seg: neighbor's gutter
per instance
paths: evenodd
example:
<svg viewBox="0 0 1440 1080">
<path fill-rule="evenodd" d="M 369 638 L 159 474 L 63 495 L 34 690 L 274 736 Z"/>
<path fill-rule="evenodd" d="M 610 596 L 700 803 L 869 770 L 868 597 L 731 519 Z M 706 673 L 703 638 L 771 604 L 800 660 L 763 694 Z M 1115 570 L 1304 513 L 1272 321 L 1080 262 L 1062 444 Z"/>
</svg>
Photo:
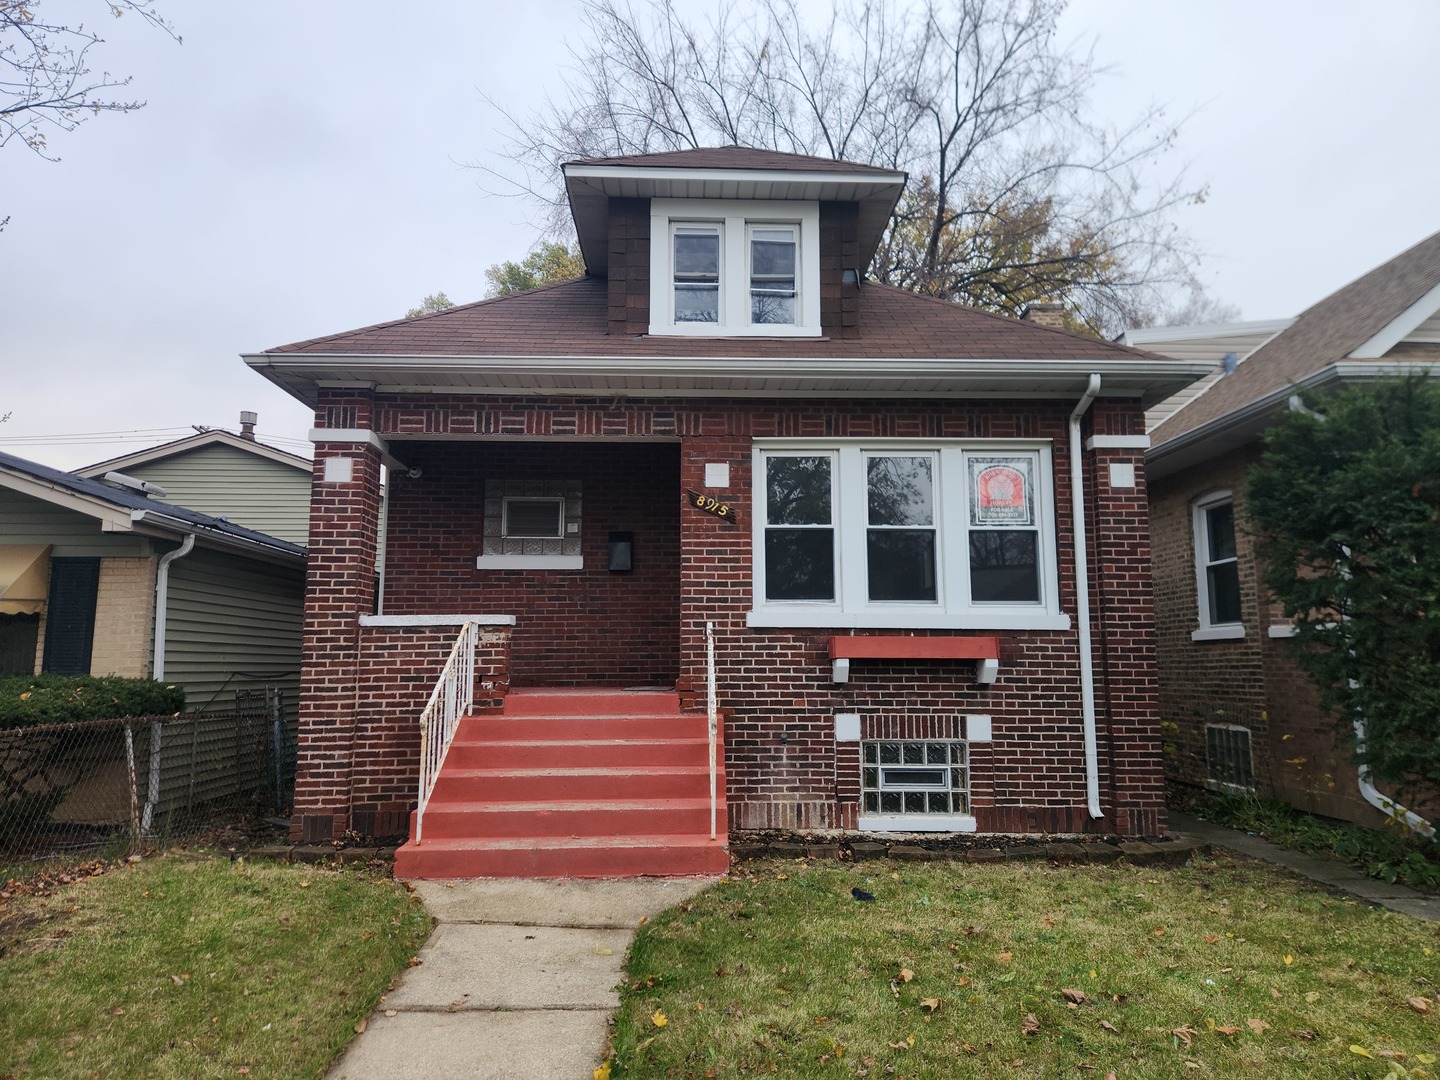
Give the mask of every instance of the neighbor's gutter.
<svg viewBox="0 0 1440 1080">
<path fill-rule="evenodd" d="M 173 562 L 190 554 L 195 544 L 195 533 L 188 533 L 178 548 L 161 556 L 158 563 L 155 593 L 154 635 L 152 677 L 157 683 L 165 680 L 166 645 L 169 567 Z M 155 807 L 159 800 L 161 744 L 162 735 L 160 722 L 152 722 L 147 799 L 141 818 L 141 832 L 150 832 Z"/>
<path fill-rule="evenodd" d="M 1088 562 L 1086 551 L 1087 539 L 1083 490 L 1081 421 L 1100 391 L 1102 379 L 1099 373 L 1091 373 L 1086 391 L 1071 413 L 1069 421 L 1069 440 L 1075 575 L 1077 596 L 1083 729 L 1088 810 L 1093 819 L 1105 817 L 1100 805 L 1093 658 L 1090 619 Z"/>
</svg>

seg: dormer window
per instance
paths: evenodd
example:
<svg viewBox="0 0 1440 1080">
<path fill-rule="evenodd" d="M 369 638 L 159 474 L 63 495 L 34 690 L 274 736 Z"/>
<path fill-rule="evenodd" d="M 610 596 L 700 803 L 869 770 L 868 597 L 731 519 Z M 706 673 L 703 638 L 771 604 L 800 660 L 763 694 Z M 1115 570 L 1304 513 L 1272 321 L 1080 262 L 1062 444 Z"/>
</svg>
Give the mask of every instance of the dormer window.
<svg viewBox="0 0 1440 1080">
<path fill-rule="evenodd" d="M 720 287 L 721 229 L 719 225 L 686 225 L 674 226 L 673 238 L 674 315 L 677 323 L 718 323 L 720 314 Z"/>
<path fill-rule="evenodd" d="M 796 201 L 657 199 L 651 201 L 652 237 L 669 240 L 651 245 L 651 334 L 721 336 L 819 336 L 819 203 Z"/>
<path fill-rule="evenodd" d="M 751 225 L 750 230 L 750 289 L 751 321 L 753 325 L 793 325 L 796 320 L 798 229 L 793 226 L 777 227 Z"/>
</svg>

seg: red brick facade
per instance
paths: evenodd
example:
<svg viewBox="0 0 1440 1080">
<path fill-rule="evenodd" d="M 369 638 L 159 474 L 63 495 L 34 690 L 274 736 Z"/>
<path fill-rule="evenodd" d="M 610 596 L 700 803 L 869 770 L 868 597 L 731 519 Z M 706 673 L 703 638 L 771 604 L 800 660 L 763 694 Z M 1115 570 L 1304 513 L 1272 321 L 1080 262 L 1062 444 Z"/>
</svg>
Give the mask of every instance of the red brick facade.
<svg viewBox="0 0 1440 1080">
<path fill-rule="evenodd" d="M 1159 832 L 1165 825 L 1156 714 L 1146 494 L 1142 450 L 1101 449 L 1084 454 L 1102 818 L 1087 813 L 1077 631 L 1002 631 L 1000 676 L 992 686 L 978 685 L 972 661 L 857 661 L 847 684 L 833 682 L 825 628 L 761 629 L 745 625 L 751 606 L 752 439 L 770 437 L 1048 440 L 1053 449 L 1054 514 L 1061 611 L 1076 611 L 1066 422 L 1074 401 L 851 401 L 506 398 L 428 395 L 321 400 L 316 424 L 372 430 L 418 478 L 391 473 L 384 607 L 386 614 L 478 613 L 516 616 L 513 656 L 494 658 L 496 680 L 512 673 L 516 684 L 676 680 L 684 703 L 698 707 L 704 692 L 704 623 L 716 624 L 720 703 L 726 716 L 727 795 L 732 828 L 855 828 L 858 812 L 858 743 L 836 743 L 835 713 L 859 713 L 864 737 L 961 738 L 966 715 L 991 716 L 994 741 L 971 743 L 971 805 L 980 832 Z M 373 609 L 374 587 L 363 571 L 378 509 L 376 450 L 321 442 L 312 515 L 304 723 L 295 821 L 306 837 L 400 830 L 414 783 L 414 718 L 447 646 L 444 634 L 406 633 L 402 659 L 393 638 L 361 634 L 357 617 Z M 483 480 L 488 477 L 575 477 L 583 483 L 583 571 L 487 571 L 474 568 L 484 526 Z M 1135 435 L 1144 424 L 1137 402 L 1101 400 L 1085 422 L 1086 435 Z M 738 525 L 687 506 L 686 491 L 705 491 L 705 465 L 729 465 L 729 487 L 715 493 L 738 510 Z M 635 533 L 635 570 L 616 574 L 605 569 L 606 536 L 615 529 Z M 340 454 L 356 457 L 355 482 L 325 485 L 323 459 Z M 1132 466 L 1135 486 L 1111 487 L 1110 464 Z"/>
</svg>

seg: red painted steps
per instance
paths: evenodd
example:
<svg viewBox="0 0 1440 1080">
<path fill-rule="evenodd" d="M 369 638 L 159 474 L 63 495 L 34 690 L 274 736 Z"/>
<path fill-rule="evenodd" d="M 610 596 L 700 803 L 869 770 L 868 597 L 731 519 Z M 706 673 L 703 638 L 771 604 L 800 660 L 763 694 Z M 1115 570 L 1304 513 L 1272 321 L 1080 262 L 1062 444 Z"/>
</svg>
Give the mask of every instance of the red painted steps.
<svg viewBox="0 0 1440 1080">
<path fill-rule="evenodd" d="M 463 719 L 425 813 L 422 845 L 409 842 L 396 851 L 397 878 L 668 876 L 723 873 L 728 867 L 722 745 L 718 750 L 718 839 L 710 841 L 708 746 L 704 714 L 680 712 L 677 694 L 670 692 L 579 689 L 512 689 L 502 714 Z"/>
</svg>

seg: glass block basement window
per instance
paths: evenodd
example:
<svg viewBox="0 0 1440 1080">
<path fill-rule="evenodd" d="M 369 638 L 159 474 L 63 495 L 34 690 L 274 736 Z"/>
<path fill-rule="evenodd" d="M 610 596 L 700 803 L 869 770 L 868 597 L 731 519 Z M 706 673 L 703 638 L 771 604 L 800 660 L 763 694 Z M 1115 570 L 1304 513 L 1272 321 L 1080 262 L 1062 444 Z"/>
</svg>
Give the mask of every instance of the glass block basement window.
<svg viewBox="0 0 1440 1080">
<path fill-rule="evenodd" d="M 1249 791 L 1254 789 L 1250 731 L 1243 727 L 1224 725 L 1206 725 L 1206 750 L 1208 777 L 1211 781 L 1226 787 Z"/>
<path fill-rule="evenodd" d="M 968 772 L 965 743 L 942 741 L 875 741 L 862 743 L 862 807 L 865 814 L 932 815 L 968 814 Z"/>
</svg>

